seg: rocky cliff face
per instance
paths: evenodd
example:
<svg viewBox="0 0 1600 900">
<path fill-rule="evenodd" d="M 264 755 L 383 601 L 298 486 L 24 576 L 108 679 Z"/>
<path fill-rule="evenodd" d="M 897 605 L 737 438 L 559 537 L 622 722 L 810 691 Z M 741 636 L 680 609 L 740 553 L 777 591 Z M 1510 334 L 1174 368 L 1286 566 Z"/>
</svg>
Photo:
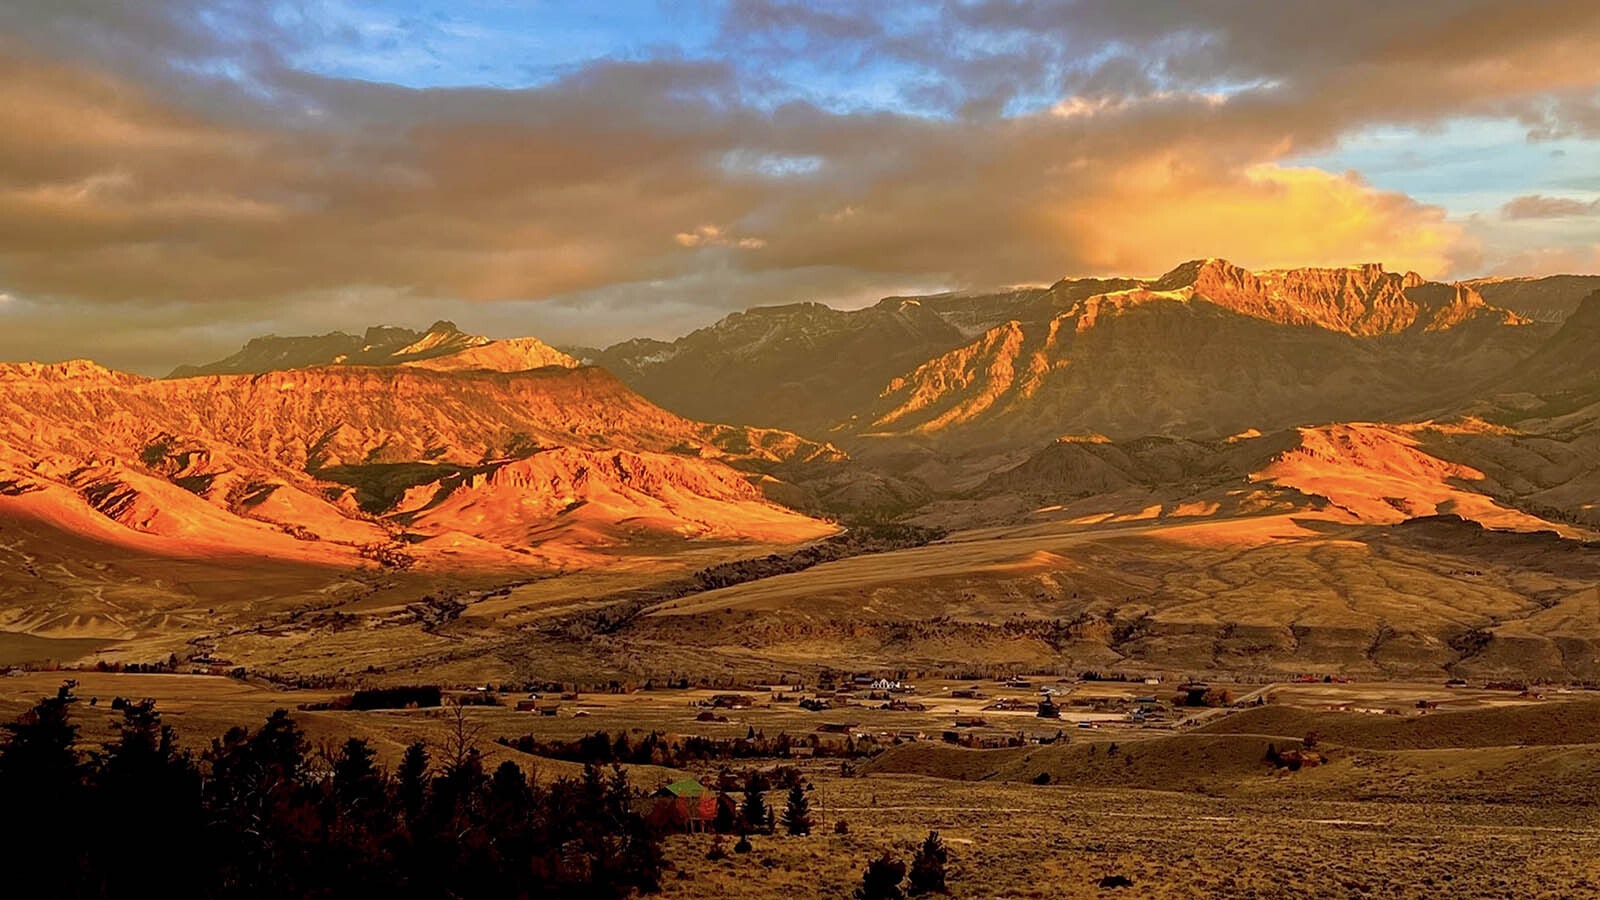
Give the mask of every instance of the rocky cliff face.
<svg viewBox="0 0 1600 900">
<path fill-rule="evenodd" d="M 575 369 L 580 363 L 572 357 L 534 338 L 526 337 L 492 341 L 448 354 L 407 361 L 401 365 L 440 371 L 488 370 L 506 372 L 514 372 L 552 366 Z"/>
<path fill-rule="evenodd" d="M 1516 315 L 1490 308 L 1471 286 L 1429 283 L 1415 273 L 1390 273 L 1377 263 L 1343 268 L 1304 268 L 1253 273 L 1219 259 L 1186 262 L 1151 284 L 1151 290 L 1180 292 L 1187 298 L 1207 301 L 1242 315 L 1284 325 L 1310 326 L 1360 337 L 1391 335 L 1414 330 L 1437 331 L 1452 328 L 1479 317 L 1501 324 L 1522 324 Z"/>
<path fill-rule="evenodd" d="M 956 449 L 1024 442 L 1044 444 L 1060 434 L 1105 433 L 1126 438 L 1147 433 L 1212 439 L 1252 428 L 1265 429 L 1353 418 L 1389 418 L 1416 413 L 1519 358 L 1541 337 L 1517 315 L 1490 307 L 1469 287 L 1428 283 L 1413 274 L 1396 275 L 1376 266 L 1253 273 L 1218 259 L 1186 263 L 1152 282 L 1068 302 L 1047 319 L 1018 317 L 885 383 L 861 434 L 920 437 Z"/>
</svg>

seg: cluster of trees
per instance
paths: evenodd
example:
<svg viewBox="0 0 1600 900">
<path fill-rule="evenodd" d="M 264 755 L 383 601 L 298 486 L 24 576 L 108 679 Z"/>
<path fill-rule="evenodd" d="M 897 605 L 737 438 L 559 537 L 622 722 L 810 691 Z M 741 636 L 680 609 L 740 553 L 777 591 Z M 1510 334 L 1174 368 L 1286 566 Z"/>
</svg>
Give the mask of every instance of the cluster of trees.
<svg viewBox="0 0 1600 900">
<path fill-rule="evenodd" d="M 918 848 L 909 867 L 886 850 L 880 858 L 870 862 L 863 874 L 862 884 L 854 892 L 854 900 L 898 900 L 907 895 L 947 894 L 946 869 L 949 859 L 948 851 L 937 832 L 933 830 Z"/>
<path fill-rule="evenodd" d="M 780 824 L 789 835 L 798 836 L 810 834 L 814 821 L 811 813 L 808 792 L 811 788 L 798 770 L 791 767 L 779 767 L 769 772 L 750 770 L 739 775 L 725 769 L 717 776 L 716 785 L 719 793 L 716 818 L 713 822 L 713 829 L 720 834 L 772 834 Z M 787 789 L 784 811 L 777 817 L 765 797 L 774 789 Z M 742 801 L 736 804 L 727 798 L 731 791 L 742 791 Z"/>
<path fill-rule="evenodd" d="M 511 739 L 497 739 L 501 744 L 529 754 L 581 763 L 653 765 L 686 769 L 701 762 L 730 760 L 788 758 L 796 746 L 812 747 L 814 756 L 853 758 L 871 755 L 881 749 L 866 741 L 811 742 L 782 733 L 771 738 L 752 732 L 744 738 L 713 738 L 693 735 L 673 737 L 655 731 L 633 738 L 625 731 L 616 732 L 599 731 L 573 740 L 541 740 L 530 734 Z"/>
<path fill-rule="evenodd" d="M 659 841 L 636 810 L 636 794 L 622 771 L 586 767 L 583 778 L 535 784 L 510 760 L 489 773 L 469 736 L 446 743 L 436 761 L 422 742 L 410 746 L 394 773 L 378 767 L 372 747 L 356 738 L 319 757 L 289 714 L 278 710 L 257 729 L 233 728 L 197 755 L 180 748 L 151 701 L 125 704 L 115 737 L 102 749 L 84 752 L 71 713 L 77 700 L 70 682 L 7 726 L 0 750 L 0 807 L 12 827 L 0 847 L 0 865 L 16 879 L 27 879 L 41 895 L 60 897 L 294 898 L 359 896 L 488 898 L 493 897 L 607 898 L 656 889 L 663 866 Z"/>
<path fill-rule="evenodd" d="M 155 662 L 135 663 L 110 662 L 103 660 L 97 661 L 95 667 L 96 671 L 105 672 L 154 673 L 163 673 L 175 671 L 180 666 L 180 661 L 174 652 L 165 660 Z"/>
<path fill-rule="evenodd" d="M 1173 700 L 1174 705 L 1188 707 L 1200 707 L 1215 708 L 1230 705 L 1232 701 L 1231 693 L 1225 688 L 1212 688 L 1203 684 L 1182 685 Z"/>
<path fill-rule="evenodd" d="M 442 702 L 442 691 L 436 684 L 360 690 L 351 695 L 349 707 L 356 710 L 403 709 L 411 706 L 420 707 L 439 707 Z"/>
</svg>

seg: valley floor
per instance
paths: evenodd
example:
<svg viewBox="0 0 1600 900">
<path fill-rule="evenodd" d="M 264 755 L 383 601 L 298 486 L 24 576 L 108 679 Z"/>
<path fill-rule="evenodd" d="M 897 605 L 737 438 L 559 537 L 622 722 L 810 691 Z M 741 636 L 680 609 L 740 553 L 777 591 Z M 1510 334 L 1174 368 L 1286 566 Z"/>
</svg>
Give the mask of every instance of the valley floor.
<svg viewBox="0 0 1600 900">
<path fill-rule="evenodd" d="M 1600 699 L 1590 692 L 1552 693 L 1541 701 L 1506 692 L 1417 683 L 1234 685 L 1248 709 L 1181 711 L 1175 728 L 1139 728 L 1100 713 L 1051 722 L 1020 712 L 984 711 L 993 733 L 1064 731 L 1058 743 L 989 750 L 957 748 L 938 739 L 961 709 L 1035 695 L 1048 680 L 1036 678 L 1027 688 L 984 683 L 981 703 L 950 697 L 958 682 L 919 683 L 925 712 L 894 713 L 855 707 L 812 713 L 756 692 L 752 707 L 714 710 L 714 721 L 700 720 L 715 691 L 679 690 L 583 695 L 564 701 L 554 717 L 515 711 L 516 692 L 498 697 L 502 705 L 463 708 L 491 766 L 510 758 L 544 781 L 577 773 L 577 763 L 531 756 L 493 742 L 498 738 L 573 739 L 596 731 L 740 737 L 748 733 L 811 735 L 825 722 L 850 721 L 860 735 L 919 730 L 929 739 L 893 745 L 846 771 L 837 759 L 732 761 L 732 769 L 797 764 L 810 781 L 815 828 L 810 837 L 755 836 L 752 852 L 709 860 L 710 835 L 669 837 L 663 898 L 848 897 L 867 862 L 887 850 L 907 862 L 926 832 L 937 829 L 951 851 L 949 882 L 954 897 L 1351 898 L 1574 898 L 1600 895 L 1600 812 L 1592 786 L 1600 782 Z M 75 716 L 89 745 L 111 738 L 113 697 L 153 697 L 184 744 L 198 750 L 229 725 L 259 723 L 270 710 L 332 701 L 334 690 L 288 690 L 223 677 L 39 672 L 0 678 L 0 719 L 10 720 L 73 673 L 80 681 Z M 453 722 L 448 709 L 293 712 L 315 746 L 330 747 L 351 734 L 369 738 L 385 764 L 394 765 L 404 744 L 421 739 L 442 747 Z M 1319 732 L 1324 765 L 1289 773 L 1265 762 L 1263 746 L 1297 747 L 1309 730 Z M 686 776 L 710 783 L 724 763 L 706 762 L 683 770 L 631 765 L 633 781 L 647 790 Z M 1071 689 L 1108 702 L 1147 692 L 1171 693 L 1172 686 L 1090 682 Z M 1101 890 L 1101 878 L 1128 878 L 1131 889 Z M 1077 729 L 1073 719 L 1101 719 L 1102 728 Z M 1415 710 L 1419 698 L 1441 705 L 1423 715 Z M 1053 773 L 1050 784 L 1033 783 L 1041 772 Z M 1352 709 L 1394 709 L 1382 716 Z"/>
</svg>

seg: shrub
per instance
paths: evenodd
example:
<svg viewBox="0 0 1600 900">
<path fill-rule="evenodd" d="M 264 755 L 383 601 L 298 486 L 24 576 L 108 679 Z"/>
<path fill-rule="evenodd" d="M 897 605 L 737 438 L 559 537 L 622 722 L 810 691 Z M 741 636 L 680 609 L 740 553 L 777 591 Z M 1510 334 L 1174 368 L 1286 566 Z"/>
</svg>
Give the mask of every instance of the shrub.
<svg viewBox="0 0 1600 900">
<path fill-rule="evenodd" d="M 854 892 L 854 900 L 900 900 L 904 896 L 900 887 L 906 873 L 906 864 L 894 859 L 886 850 L 881 857 L 869 863 L 863 874 L 862 883 Z"/>
<path fill-rule="evenodd" d="M 804 789 L 800 784 L 795 784 L 789 791 L 782 821 L 788 833 L 794 836 L 809 835 L 811 830 L 811 821 L 808 798 Z"/>
</svg>

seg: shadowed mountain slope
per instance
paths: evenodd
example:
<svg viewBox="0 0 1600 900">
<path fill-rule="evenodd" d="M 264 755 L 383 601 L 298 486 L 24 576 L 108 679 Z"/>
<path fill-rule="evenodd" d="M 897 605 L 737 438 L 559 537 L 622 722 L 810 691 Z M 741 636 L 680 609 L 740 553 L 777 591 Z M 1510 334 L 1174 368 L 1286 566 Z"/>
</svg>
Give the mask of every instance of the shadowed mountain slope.
<svg viewBox="0 0 1600 900">
<path fill-rule="evenodd" d="M 1538 322 L 1559 323 L 1574 312 L 1583 299 L 1600 288 L 1600 275 L 1555 275 L 1540 277 L 1493 278 L 1475 279 L 1463 283 L 1476 290 L 1492 305 L 1512 311 Z"/>
</svg>

